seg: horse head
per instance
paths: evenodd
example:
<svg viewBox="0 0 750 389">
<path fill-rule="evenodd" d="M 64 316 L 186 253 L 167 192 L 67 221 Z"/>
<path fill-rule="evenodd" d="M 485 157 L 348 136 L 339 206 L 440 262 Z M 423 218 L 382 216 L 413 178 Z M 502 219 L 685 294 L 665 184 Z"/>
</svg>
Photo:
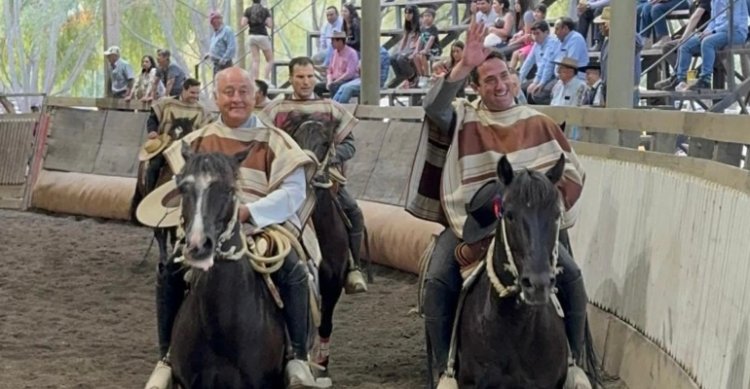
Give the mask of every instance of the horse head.
<svg viewBox="0 0 750 389">
<path fill-rule="evenodd" d="M 175 118 L 173 114 L 170 111 L 170 121 L 171 125 L 167 133 L 174 139 L 180 139 L 186 135 L 193 131 L 193 127 L 196 120 L 198 116 L 191 118 L 183 117 Z"/>
<path fill-rule="evenodd" d="M 235 228 L 237 215 L 236 182 L 241 162 L 246 159 L 250 149 L 244 150 L 232 156 L 227 156 L 220 153 L 194 153 L 187 144 L 183 142 L 181 151 L 186 163 L 181 172 L 174 177 L 182 197 L 181 211 L 185 230 L 185 248 L 183 253 L 187 264 L 207 271 L 213 264 L 214 255 L 219 247 L 222 235 Z"/>
<path fill-rule="evenodd" d="M 516 173 L 504 155 L 497 165 L 497 172 L 500 182 L 501 204 L 495 207 L 497 217 L 501 220 L 497 223 L 495 260 L 504 250 L 506 262 L 501 269 L 515 266 L 517 273 L 517 281 L 520 286 L 521 300 L 530 305 L 547 304 L 555 284 L 557 259 L 557 248 L 561 213 L 559 192 L 555 185 L 562 179 L 566 157 L 562 154 L 555 165 L 545 174 L 527 169 Z"/>
<path fill-rule="evenodd" d="M 302 149 L 312 152 L 320 163 L 324 163 L 333 145 L 334 141 L 335 131 L 339 124 L 339 121 L 334 119 L 321 119 L 317 115 L 292 112 L 287 118 L 283 126 Z M 327 167 L 323 165 L 323 170 Z"/>
</svg>

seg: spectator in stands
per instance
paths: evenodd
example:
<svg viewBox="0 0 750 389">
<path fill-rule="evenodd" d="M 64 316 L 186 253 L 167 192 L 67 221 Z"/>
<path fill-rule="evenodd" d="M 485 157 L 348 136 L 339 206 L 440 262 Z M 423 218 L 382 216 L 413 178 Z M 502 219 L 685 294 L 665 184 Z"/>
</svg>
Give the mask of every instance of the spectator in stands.
<svg viewBox="0 0 750 389">
<path fill-rule="evenodd" d="M 674 90 L 681 91 L 689 90 L 694 91 L 702 89 L 710 89 L 715 59 L 717 52 L 729 45 L 739 45 L 745 43 L 748 32 L 748 3 L 744 0 L 712 0 L 711 7 L 711 22 L 701 34 L 691 36 L 679 49 Z M 692 56 L 701 54 L 702 60 L 699 77 L 695 84 L 688 87 L 687 82 L 687 73 Z M 729 18 L 726 11 L 730 2 L 733 2 L 732 15 L 733 30 L 729 31 Z M 672 89 L 671 85 L 664 89 Z"/>
<path fill-rule="evenodd" d="M 457 40 L 452 44 L 449 58 L 438 61 L 433 64 L 433 81 L 444 77 L 451 72 L 454 67 L 460 62 L 463 56 L 463 51 L 465 46 L 463 42 Z M 457 97 L 465 97 L 465 84 L 457 93 Z"/>
<path fill-rule="evenodd" d="M 492 0 L 492 10 L 498 15 L 493 25 L 488 28 L 488 34 L 485 40 L 485 47 L 494 47 L 499 49 L 505 47 L 509 42 L 512 35 L 515 22 L 515 18 L 514 13 L 509 10 L 509 0 Z"/>
<path fill-rule="evenodd" d="M 346 44 L 347 35 L 343 32 L 334 32 L 331 39 L 334 52 L 330 65 L 327 70 L 327 78 L 326 82 L 322 82 L 315 85 L 315 92 L 319 97 L 328 92 L 332 98 L 343 83 L 359 77 L 358 64 L 359 61 L 358 54 L 354 49 Z"/>
<path fill-rule="evenodd" d="M 341 85 L 341 86 L 333 97 L 333 100 L 343 104 L 349 103 L 352 98 L 360 95 L 362 78 L 358 77 L 354 79 Z M 388 51 L 381 45 L 379 54 L 380 62 L 380 88 L 383 88 L 387 79 L 390 65 L 389 56 Z M 361 60 L 360 62 L 360 75 L 361 73 Z"/>
<path fill-rule="evenodd" d="M 342 31 L 343 25 L 343 20 L 340 16 L 336 7 L 334 6 L 329 6 L 326 10 L 326 23 L 321 30 L 319 44 L 319 51 L 311 58 L 316 64 L 321 65 L 328 66 L 333 53 L 333 49 L 331 45 L 331 36 L 334 31 Z"/>
<path fill-rule="evenodd" d="M 594 23 L 599 25 L 604 39 L 602 43 L 600 58 L 601 58 L 601 78 L 604 84 L 603 86 L 604 96 L 606 100 L 607 76 L 608 48 L 611 16 L 611 9 L 609 6 L 602 9 L 602 14 L 595 18 Z M 641 51 L 643 48 L 643 37 L 636 32 L 634 39 L 634 65 L 633 84 L 636 88 L 640 84 L 641 62 Z M 637 93 L 635 93 L 633 105 L 637 105 L 638 99 Z"/>
<path fill-rule="evenodd" d="M 556 72 L 558 79 L 552 90 L 551 106 L 581 106 L 584 94 L 587 88 L 586 84 L 581 78 L 577 77 L 579 64 L 575 58 L 565 57 L 554 63 L 558 66 Z M 569 138 L 575 140 L 579 140 L 579 131 L 576 126 L 572 126 L 567 133 Z"/>
<path fill-rule="evenodd" d="M 420 35 L 420 26 L 418 14 L 418 8 L 414 5 L 405 6 L 404 17 L 404 31 L 400 42 L 390 60 L 394 73 L 394 78 L 391 82 L 388 87 L 392 88 L 397 86 L 406 80 L 410 83 L 415 82 L 417 78 L 416 73 L 411 57 L 417 47 Z"/>
<path fill-rule="evenodd" d="M 556 81 L 554 74 L 554 65 L 553 61 L 557 58 L 560 50 L 560 41 L 554 36 L 550 36 L 549 26 L 546 21 L 538 21 L 532 27 L 531 32 L 535 42 L 531 52 L 521 68 L 520 75 L 522 82 L 522 88 L 525 92 L 527 98 L 531 104 L 548 104 L 551 96 L 551 91 Z M 536 67 L 536 75 L 530 80 L 526 80 L 534 64 Z"/>
<path fill-rule="evenodd" d="M 592 22 L 596 16 L 600 15 L 602 10 L 606 6 L 608 6 L 611 0 L 582 0 L 578 2 L 577 10 L 579 15 L 577 31 L 586 39 L 590 28 L 591 30 L 591 38 L 593 44 L 591 48 L 592 51 L 598 51 L 603 39 L 600 32 Z"/>
<path fill-rule="evenodd" d="M 110 88 L 111 92 L 111 97 L 118 98 L 124 98 L 130 95 L 135 79 L 131 65 L 120 57 L 120 48 L 117 46 L 111 46 L 103 53 L 110 65 L 110 80 L 111 84 Z"/>
<path fill-rule="evenodd" d="M 644 27 L 641 23 L 643 11 L 647 8 L 647 5 L 649 5 L 649 0 L 637 0 L 636 9 L 636 32 L 640 33 Z"/>
<path fill-rule="evenodd" d="M 245 10 L 241 22 L 241 28 L 248 26 L 249 40 L 249 45 L 251 52 L 251 74 L 254 79 L 258 79 L 260 71 L 260 52 L 262 51 L 266 61 L 265 79 L 270 80 L 271 74 L 273 69 L 274 55 L 271 40 L 268 31 L 269 28 L 273 29 L 273 21 L 272 16 L 269 10 L 261 5 L 261 0 L 253 0 L 253 4 Z"/>
<path fill-rule="evenodd" d="M 521 87 L 521 83 L 517 73 L 513 71 L 510 71 L 510 76 L 512 85 L 511 89 L 511 93 L 515 96 L 515 104 L 528 104 L 526 97 Z"/>
<path fill-rule="evenodd" d="M 165 86 L 166 93 L 170 96 L 176 97 L 182 93 L 184 80 L 187 78 L 185 71 L 175 64 L 171 62 L 171 51 L 164 49 L 159 49 L 157 52 L 158 73 L 159 77 L 157 81 L 161 81 Z M 158 85 L 154 84 L 154 88 L 158 88 Z"/>
<path fill-rule="evenodd" d="M 351 3 L 347 3 L 342 8 L 343 27 L 342 31 L 346 32 L 346 44 L 354 49 L 359 55 L 361 42 L 360 38 L 361 28 L 360 19 L 355 6 Z"/>
<path fill-rule="evenodd" d="M 495 12 L 492 8 L 489 0 L 476 0 L 476 6 L 477 10 L 475 16 L 476 21 L 483 24 L 487 27 L 493 26 L 498 15 Z"/>
<path fill-rule="evenodd" d="M 562 17 L 555 23 L 555 34 L 560 42 L 560 51 L 556 58 L 559 62 L 563 57 L 569 57 L 575 59 L 578 64 L 586 64 L 589 60 L 588 50 L 585 39 L 579 32 L 575 30 L 576 24 L 570 17 Z M 577 72 L 579 79 L 584 80 L 584 74 Z"/>
<path fill-rule="evenodd" d="M 129 95 L 125 97 L 125 101 L 129 101 L 134 98 L 143 102 L 148 102 L 158 99 L 164 95 L 165 90 L 163 83 L 158 79 L 156 63 L 152 56 L 147 55 L 142 57 L 142 70 L 136 82 Z M 157 84 L 157 88 L 153 87 Z"/>
<path fill-rule="evenodd" d="M 502 49 L 501 53 L 507 57 L 512 58 L 508 66 L 512 69 L 517 69 L 519 64 L 523 62 L 528 56 L 533 46 L 533 37 L 531 34 L 531 29 L 536 22 L 542 21 L 546 20 L 546 15 L 547 7 L 543 4 L 539 4 L 534 10 L 519 8 L 523 7 L 524 3 L 530 4 L 532 0 L 520 0 L 515 3 L 517 18 L 522 12 L 522 23 L 506 48 Z"/>
<path fill-rule="evenodd" d="M 206 55 L 206 58 L 210 58 L 213 64 L 213 76 L 219 71 L 232 66 L 234 57 L 236 53 L 237 45 L 235 35 L 231 27 L 223 23 L 223 16 L 217 11 L 211 11 L 209 18 L 213 31 L 210 42 L 209 54 Z"/>
<path fill-rule="evenodd" d="M 591 62 L 587 65 L 579 68 L 579 71 L 585 72 L 587 88 L 584 94 L 581 105 L 596 106 L 605 106 L 603 83 L 601 79 L 601 65 L 597 62 Z"/>
<path fill-rule="evenodd" d="M 658 48 L 664 45 L 670 40 L 666 17 L 665 16 L 675 5 L 677 10 L 687 9 L 691 6 L 689 0 L 648 0 L 650 1 L 641 8 L 641 19 L 640 23 L 643 30 L 640 32 L 645 40 L 645 47 L 651 46 L 651 37 L 654 36 L 653 45 L 654 48 Z M 655 23 L 652 27 L 648 27 L 651 23 Z"/>
<path fill-rule="evenodd" d="M 412 56 L 412 60 L 418 76 L 420 77 L 419 86 L 424 87 L 428 81 L 429 69 L 429 58 L 438 57 L 443 53 L 439 44 L 438 28 L 434 24 L 435 11 L 428 7 L 422 14 L 420 33 L 417 49 Z"/>
<path fill-rule="evenodd" d="M 255 107 L 258 109 L 262 109 L 272 101 L 268 96 L 269 85 L 265 81 L 256 79 L 255 82 L 256 87 L 255 96 Z"/>
<path fill-rule="evenodd" d="M 679 51 L 674 50 L 675 46 L 682 45 L 695 33 L 699 34 L 704 31 L 710 19 L 711 11 L 711 0 L 695 0 L 691 8 L 691 15 L 687 25 L 680 39 L 671 41 L 664 45 L 662 50 L 665 54 L 668 53 L 667 60 L 673 68 L 677 69 L 678 57 Z M 667 89 L 672 90 L 677 86 L 676 75 L 672 74 L 669 78 L 655 83 L 654 87 L 658 89 Z"/>
</svg>

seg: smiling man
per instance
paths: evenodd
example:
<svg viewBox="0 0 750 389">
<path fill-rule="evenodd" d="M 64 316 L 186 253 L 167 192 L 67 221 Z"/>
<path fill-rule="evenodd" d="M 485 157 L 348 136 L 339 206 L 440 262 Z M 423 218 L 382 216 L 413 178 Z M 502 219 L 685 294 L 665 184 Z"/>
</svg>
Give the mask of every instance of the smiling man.
<svg viewBox="0 0 750 389">
<path fill-rule="evenodd" d="M 566 155 L 565 174 L 558 186 L 565 212 L 561 222 L 561 230 L 573 225 L 575 214 L 573 210 L 583 188 L 584 172 L 563 132 L 553 120 L 528 106 L 514 104 L 514 84 L 506 63 L 500 54 L 488 51 L 483 45 L 485 27 L 474 21 L 470 25 L 463 57 L 450 74 L 436 83 L 425 98 L 424 108 L 427 116 L 407 193 L 407 211 L 420 218 L 447 226 L 437 239 L 425 276 L 424 311 L 426 330 L 433 349 L 437 370 L 445 371 L 451 333 L 462 283 L 459 264 L 469 264 L 481 259 L 487 249 L 488 236 L 464 236 L 464 225 L 467 219 L 466 206 L 480 187 L 496 178 L 496 166 L 504 154 L 516 169 L 546 170 L 557 161 L 562 153 Z M 566 330 L 575 359 L 580 359 L 583 349 L 587 298 L 580 270 L 562 243 L 559 249 L 559 264 L 564 269 L 557 281 L 562 292 L 560 297 L 565 314 Z M 481 98 L 474 102 L 459 99 L 452 103 L 467 77 Z M 563 230 L 560 241 L 567 241 L 567 233 Z M 584 374 L 578 369 L 573 377 Z"/>
</svg>

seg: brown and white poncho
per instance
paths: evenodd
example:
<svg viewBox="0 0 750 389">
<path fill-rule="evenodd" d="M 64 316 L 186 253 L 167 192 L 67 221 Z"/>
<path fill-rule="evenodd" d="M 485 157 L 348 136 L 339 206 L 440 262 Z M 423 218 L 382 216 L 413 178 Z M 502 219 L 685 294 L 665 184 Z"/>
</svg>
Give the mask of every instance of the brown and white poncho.
<svg viewBox="0 0 750 389">
<path fill-rule="evenodd" d="M 567 156 L 563 179 L 558 184 L 565 210 L 562 227 L 570 227 L 575 221 L 574 207 L 582 191 L 585 175 L 575 153 L 557 124 L 549 117 L 529 107 L 520 105 L 501 112 L 488 111 L 479 100 L 471 103 L 464 99 L 458 99 L 454 104 L 456 115 L 456 127 L 446 134 L 427 118 L 423 128 L 409 183 L 406 209 L 416 217 L 440 223 L 451 228 L 458 238 L 462 238 L 463 227 L 466 220 L 466 205 L 478 189 L 485 183 L 496 178 L 496 167 L 502 156 L 506 155 L 514 169 L 530 169 L 544 171 L 556 163 L 562 152 Z"/>
</svg>

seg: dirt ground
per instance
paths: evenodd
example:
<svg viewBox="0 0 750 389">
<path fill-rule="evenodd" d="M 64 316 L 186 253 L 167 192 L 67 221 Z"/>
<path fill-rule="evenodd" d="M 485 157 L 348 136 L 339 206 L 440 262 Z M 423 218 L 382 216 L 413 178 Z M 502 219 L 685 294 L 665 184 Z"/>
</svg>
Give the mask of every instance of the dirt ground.
<svg viewBox="0 0 750 389">
<path fill-rule="evenodd" d="M 144 385 L 157 358 L 154 304 L 154 268 L 156 261 L 155 247 L 146 263 L 140 264 L 151 237 L 150 230 L 122 223 L 0 210 L 0 388 L 138 388 Z M 375 270 L 376 281 L 368 294 L 356 296 L 344 296 L 338 307 L 332 344 L 331 373 L 337 388 L 422 388 L 424 374 L 422 329 L 419 317 L 408 312 L 415 304 L 416 277 L 383 267 Z"/>
<path fill-rule="evenodd" d="M 154 271 L 156 256 L 155 247 L 146 262 L 141 262 L 151 238 L 151 231 L 124 223 L 99 221 L 67 216 L 54 216 L 0 210 L 0 388 L 140 388 L 145 383 L 157 359 L 154 305 Z M 409 311 L 415 306 L 416 276 L 380 267 L 375 269 L 376 281 L 366 295 L 343 297 L 337 309 L 332 345 L 331 372 L 336 388 L 424 388 L 424 366 L 422 325 L 419 317 Z"/>
</svg>

